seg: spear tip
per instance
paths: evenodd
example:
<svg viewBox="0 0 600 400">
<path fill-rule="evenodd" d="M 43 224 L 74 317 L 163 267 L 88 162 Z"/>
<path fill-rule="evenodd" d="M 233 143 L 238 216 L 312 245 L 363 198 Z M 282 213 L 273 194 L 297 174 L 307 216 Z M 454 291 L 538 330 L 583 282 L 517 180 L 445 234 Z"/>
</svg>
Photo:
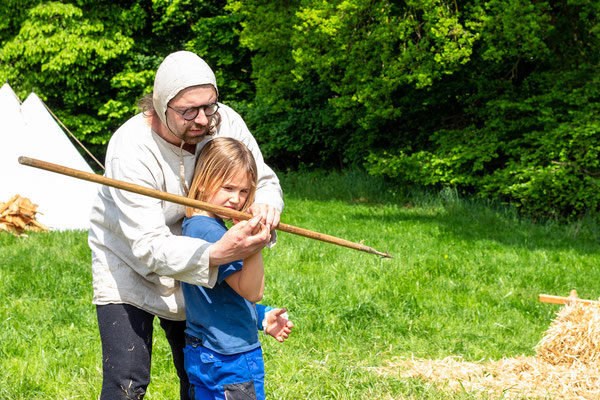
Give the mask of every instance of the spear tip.
<svg viewBox="0 0 600 400">
<path fill-rule="evenodd" d="M 393 258 L 386 249 L 386 252 L 385 253 L 376 251 L 376 254 L 380 256 L 382 258 Z"/>
<path fill-rule="evenodd" d="M 384 258 L 394 258 L 389 254 L 390 253 L 386 250 L 385 254 L 382 254 L 381 257 Z"/>
</svg>

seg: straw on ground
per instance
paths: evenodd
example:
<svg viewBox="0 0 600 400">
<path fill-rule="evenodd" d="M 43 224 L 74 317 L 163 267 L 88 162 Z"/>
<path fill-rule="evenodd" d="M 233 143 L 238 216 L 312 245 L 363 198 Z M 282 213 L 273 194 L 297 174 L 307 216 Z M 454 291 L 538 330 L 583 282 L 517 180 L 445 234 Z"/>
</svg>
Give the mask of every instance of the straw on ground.
<svg viewBox="0 0 600 400">
<path fill-rule="evenodd" d="M 578 302 L 570 302 L 561 310 L 537 346 L 535 356 L 523 356 L 498 360 L 482 360 L 478 362 L 466 362 L 460 357 L 449 357 L 438 360 L 416 359 L 391 361 L 387 366 L 375 369 L 378 374 L 387 375 L 395 375 L 405 378 L 418 378 L 435 383 L 439 387 L 446 390 L 472 392 L 490 399 L 538 398 L 590 400 L 600 398 L 600 303 L 593 304 Z"/>
</svg>

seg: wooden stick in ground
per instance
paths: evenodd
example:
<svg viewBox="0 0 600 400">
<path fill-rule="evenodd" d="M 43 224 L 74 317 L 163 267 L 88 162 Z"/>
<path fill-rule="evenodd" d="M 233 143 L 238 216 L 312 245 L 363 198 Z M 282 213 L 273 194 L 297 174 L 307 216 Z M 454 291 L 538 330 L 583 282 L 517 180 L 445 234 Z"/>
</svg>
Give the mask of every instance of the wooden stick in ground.
<svg viewBox="0 0 600 400">
<path fill-rule="evenodd" d="M 22 156 L 18 159 L 20 164 L 29 166 L 105 185 L 159 199 L 207 211 L 238 220 L 247 220 L 253 217 L 249 214 L 241 212 L 199 201 L 126 182 L 109 178 L 99 175 L 58 165 L 35 159 Z M 275 229 L 286 232 L 334 244 L 369 253 L 378 255 L 382 257 L 392 258 L 390 254 L 378 251 L 361 243 L 357 243 L 325 234 L 281 223 Z"/>
<path fill-rule="evenodd" d="M 555 304 L 559 304 L 563 305 L 573 301 L 589 304 L 596 304 L 599 302 L 591 300 L 581 299 L 572 296 L 566 297 L 556 296 L 552 295 L 540 294 L 539 297 L 539 301 L 541 302 Z"/>
</svg>

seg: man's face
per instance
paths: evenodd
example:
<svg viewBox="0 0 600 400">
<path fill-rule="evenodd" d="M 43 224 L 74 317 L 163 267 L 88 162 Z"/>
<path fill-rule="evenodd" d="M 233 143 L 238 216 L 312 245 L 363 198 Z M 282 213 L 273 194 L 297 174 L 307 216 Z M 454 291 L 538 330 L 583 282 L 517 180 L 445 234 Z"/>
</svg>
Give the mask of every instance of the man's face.
<svg viewBox="0 0 600 400">
<path fill-rule="evenodd" d="M 217 95 L 215 89 L 211 86 L 201 86 L 184 89 L 180 92 L 169 102 L 166 115 L 166 119 L 168 127 L 172 134 L 181 139 L 187 144 L 194 145 L 200 142 L 210 130 L 211 122 L 215 115 L 206 117 L 204 109 L 200 108 L 196 117 L 188 121 L 180 114 L 190 107 L 197 107 L 217 102 Z"/>
</svg>

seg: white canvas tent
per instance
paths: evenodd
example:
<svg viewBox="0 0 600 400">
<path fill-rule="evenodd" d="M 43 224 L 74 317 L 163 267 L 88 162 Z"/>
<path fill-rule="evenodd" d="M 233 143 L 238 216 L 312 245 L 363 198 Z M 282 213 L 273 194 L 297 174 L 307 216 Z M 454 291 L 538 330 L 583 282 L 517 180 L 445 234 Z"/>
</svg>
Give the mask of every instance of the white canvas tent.
<svg viewBox="0 0 600 400">
<path fill-rule="evenodd" d="M 91 206 L 99 186 L 93 183 L 18 164 L 18 156 L 25 156 L 89 172 L 93 172 L 89 166 L 48 111 L 37 95 L 32 92 L 22 104 L 7 82 L 0 89 L 0 202 L 7 202 L 16 194 L 29 199 L 38 206 L 36 220 L 55 230 L 78 229 L 88 229 Z"/>
</svg>

